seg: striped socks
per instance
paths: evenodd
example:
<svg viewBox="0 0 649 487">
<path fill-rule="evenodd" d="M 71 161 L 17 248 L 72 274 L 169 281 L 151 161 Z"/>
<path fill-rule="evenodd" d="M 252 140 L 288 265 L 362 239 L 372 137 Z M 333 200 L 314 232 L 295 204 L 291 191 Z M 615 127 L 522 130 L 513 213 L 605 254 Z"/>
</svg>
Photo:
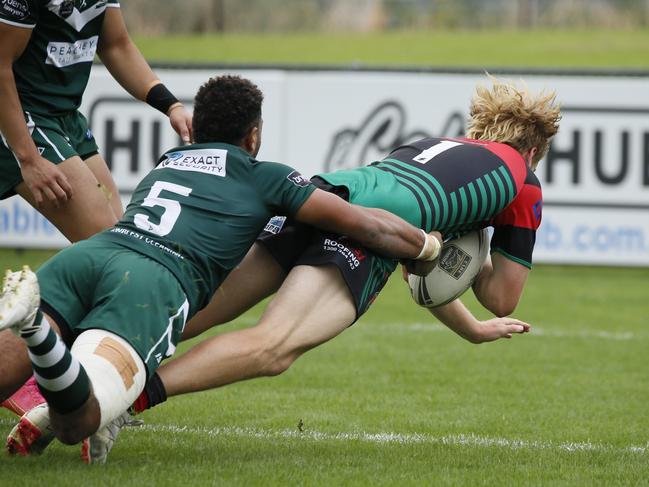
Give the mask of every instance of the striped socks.
<svg viewBox="0 0 649 487">
<path fill-rule="evenodd" d="M 30 359 L 32 363 L 35 378 L 42 394 L 49 404 L 50 408 L 60 414 L 64 414 L 74 411 L 83 405 L 89 397 L 90 391 L 90 382 L 84 369 L 79 362 L 73 357 L 68 349 L 39 310 L 32 325 L 21 330 L 20 335 L 27 345 Z"/>
</svg>

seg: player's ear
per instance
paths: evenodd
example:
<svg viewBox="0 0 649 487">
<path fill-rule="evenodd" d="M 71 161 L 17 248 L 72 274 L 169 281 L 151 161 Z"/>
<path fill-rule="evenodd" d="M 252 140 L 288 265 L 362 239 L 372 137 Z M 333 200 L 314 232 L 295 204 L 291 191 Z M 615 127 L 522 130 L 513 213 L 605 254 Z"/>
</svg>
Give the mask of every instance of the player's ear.
<svg viewBox="0 0 649 487">
<path fill-rule="evenodd" d="M 261 120 L 259 123 L 251 128 L 243 140 L 243 148 L 249 153 L 253 156 L 256 156 L 260 148 L 261 142 Z"/>
<path fill-rule="evenodd" d="M 538 149 L 537 147 L 533 147 L 530 149 L 523 155 L 529 166 L 533 171 L 535 170 L 538 163 L 539 162 L 534 160 L 537 153 L 538 153 Z"/>
</svg>

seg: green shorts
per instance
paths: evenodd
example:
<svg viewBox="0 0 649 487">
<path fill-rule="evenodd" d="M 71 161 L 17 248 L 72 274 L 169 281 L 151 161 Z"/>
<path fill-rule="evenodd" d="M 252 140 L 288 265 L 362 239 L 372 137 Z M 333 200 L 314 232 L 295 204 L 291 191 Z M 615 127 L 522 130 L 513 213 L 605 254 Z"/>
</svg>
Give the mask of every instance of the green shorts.
<svg viewBox="0 0 649 487">
<path fill-rule="evenodd" d="M 110 242 L 94 237 L 66 248 L 44 264 L 37 272 L 41 293 L 43 311 L 52 317 L 63 328 L 62 333 L 73 341 L 81 332 L 91 329 L 101 329 L 114 333 L 130 343 L 145 363 L 149 378 L 164 358 L 171 356 L 181 336 L 189 311 L 189 305 L 182 287 L 170 271 L 155 261 L 143 255 Z"/>
<path fill-rule="evenodd" d="M 83 161 L 98 153 L 98 147 L 85 117 L 80 112 L 76 111 L 57 117 L 46 117 L 28 112 L 24 112 L 27 126 L 38 150 L 44 158 L 53 163 L 57 164 L 74 156 L 79 156 Z M 16 158 L 8 146 L 4 137 L 0 137 L 0 200 L 9 197 L 15 194 L 14 188 L 22 181 L 22 175 Z"/>
</svg>

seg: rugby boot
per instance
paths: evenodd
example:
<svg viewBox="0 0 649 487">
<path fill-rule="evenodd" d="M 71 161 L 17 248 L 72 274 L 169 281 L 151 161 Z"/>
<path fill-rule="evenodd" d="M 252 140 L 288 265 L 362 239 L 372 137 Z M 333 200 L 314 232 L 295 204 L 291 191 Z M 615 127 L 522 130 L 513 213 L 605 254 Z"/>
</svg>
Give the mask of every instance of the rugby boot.
<svg viewBox="0 0 649 487">
<path fill-rule="evenodd" d="M 10 455 L 28 456 L 29 455 L 40 455 L 55 437 L 54 433 L 50 426 L 49 408 L 46 404 L 42 404 L 25 413 L 21 418 L 17 425 L 11 431 L 7 439 L 6 448 Z"/>
<path fill-rule="evenodd" d="M 125 412 L 103 428 L 99 430 L 93 435 L 85 440 L 82 445 L 81 458 L 85 463 L 92 464 L 104 464 L 114 444 L 119 433 L 123 427 L 136 424 L 128 412 Z"/>
<path fill-rule="evenodd" d="M 0 295 L 0 330 L 10 329 L 14 334 L 18 334 L 21 330 L 32 325 L 36 316 L 40 302 L 40 295 L 38 283 L 35 273 L 30 270 L 28 266 L 24 266 L 22 270 L 17 272 L 7 271 L 3 281 L 2 292 Z"/>
</svg>

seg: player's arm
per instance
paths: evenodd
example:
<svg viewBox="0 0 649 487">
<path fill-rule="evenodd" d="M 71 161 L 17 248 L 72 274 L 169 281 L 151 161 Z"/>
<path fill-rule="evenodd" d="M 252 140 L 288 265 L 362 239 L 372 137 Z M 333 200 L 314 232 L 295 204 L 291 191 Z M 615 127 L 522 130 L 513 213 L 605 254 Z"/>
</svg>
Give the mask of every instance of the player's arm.
<svg viewBox="0 0 649 487">
<path fill-rule="evenodd" d="M 98 47 L 98 55 L 105 66 L 118 83 L 135 98 L 144 101 L 169 116 L 171 125 L 186 143 L 191 141 L 191 116 L 184 107 L 161 83 L 129 36 L 122 16 L 120 8 L 107 8 L 103 24 Z"/>
<path fill-rule="evenodd" d="M 484 321 L 477 320 L 458 298 L 449 304 L 435 308 L 429 310 L 437 319 L 453 331 L 470 342 L 476 344 L 492 341 L 502 338 L 511 338 L 514 333 L 525 333 L 530 331 L 530 325 L 514 318 L 495 318 Z"/>
<path fill-rule="evenodd" d="M 496 316 L 506 316 L 512 313 L 518 304 L 526 281 L 530 271 L 528 267 L 514 261 L 499 253 L 495 252 L 487 259 L 473 285 L 473 291 L 479 302 Z"/>
<path fill-rule="evenodd" d="M 23 178 L 34 197 L 37 204 L 41 204 L 46 199 L 56 204 L 66 201 L 72 194 L 72 189 L 63 173 L 53 164 L 41 157 L 28 131 L 16 86 L 13 70 L 13 63 L 22 55 L 31 37 L 32 29 L 25 27 L 18 27 L 4 23 L 0 23 L 0 98 L 2 105 L 0 112 L 0 132 L 16 157 L 20 165 Z"/>
<path fill-rule="evenodd" d="M 368 208 L 350 204 L 336 195 L 316 189 L 299 209 L 295 216 L 297 220 L 325 230 L 346 235 L 352 239 L 384 256 L 391 258 L 407 258 L 421 260 L 433 260 L 438 256 L 441 246 L 441 238 L 438 233 L 434 236 L 423 232 L 392 213 L 380 209 Z"/>
</svg>

